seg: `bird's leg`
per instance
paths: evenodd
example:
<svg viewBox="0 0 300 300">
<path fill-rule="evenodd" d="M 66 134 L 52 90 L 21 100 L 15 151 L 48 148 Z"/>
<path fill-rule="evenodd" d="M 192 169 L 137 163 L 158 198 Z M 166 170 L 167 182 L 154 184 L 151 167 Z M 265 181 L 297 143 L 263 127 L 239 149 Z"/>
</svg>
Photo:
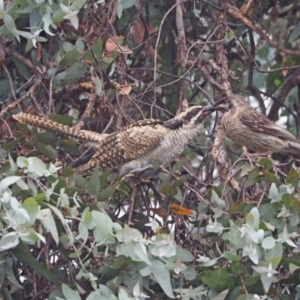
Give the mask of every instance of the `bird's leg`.
<svg viewBox="0 0 300 300">
<path fill-rule="evenodd" d="M 259 153 L 260 152 L 250 153 L 248 152 L 246 147 L 243 146 L 243 151 L 242 156 L 243 156 L 249 159 L 251 157 L 267 157 L 271 156 L 272 152 L 270 151 Z"/>
<path fill-rule="evenodd" d="M 250 153 L 248 153 L 247 149 L 244 145 L 242 148 L 243 148 L 243 152 L 241 156 L 241 157 L 245 157 L 248 161 L 249 162 L 252 169 L 253 169 L 253 166 L 252 161 L 250 157 Z"/>
</svg>

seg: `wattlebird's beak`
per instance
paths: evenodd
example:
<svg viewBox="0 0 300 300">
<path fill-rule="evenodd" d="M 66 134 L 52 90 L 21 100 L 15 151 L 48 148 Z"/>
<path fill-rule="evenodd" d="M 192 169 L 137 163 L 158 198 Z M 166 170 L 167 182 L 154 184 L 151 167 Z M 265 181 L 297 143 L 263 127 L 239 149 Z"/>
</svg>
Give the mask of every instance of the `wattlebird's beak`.
<svg viewBox="0 0 300 300">
<path fill-rule="evenodd" d="M 205 106 L 207 107 L 203 107 L 201 114 L 202 115 L 208 115 L 217 110 L 218 108 L 211 106 Z"/>
</svg>

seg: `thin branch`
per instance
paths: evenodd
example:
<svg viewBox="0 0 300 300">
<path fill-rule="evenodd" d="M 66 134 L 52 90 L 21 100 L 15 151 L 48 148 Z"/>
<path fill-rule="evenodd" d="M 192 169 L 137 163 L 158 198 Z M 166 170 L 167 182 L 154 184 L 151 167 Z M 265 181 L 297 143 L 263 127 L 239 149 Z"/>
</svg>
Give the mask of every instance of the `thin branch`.
<svg viewBox="0 0 300 300">
<path fill-rule="evenodd" d="M 300 51 L 287 49 L 280 45 L 279 45 L 278 41 L 275 40 L 268 37 L 262 30 L 257 27 L 247 18 L 242 14 L 240 10 L 232 5 L 228 2 L 224 3 L 224 7 L 226 11 L 226 13 L 235 19 L 242 22 L 243 23 L 251 30 L 252 30 L 257 33 L 260 37 L 272 46 L 277 49 L 286 54 L 291 55 L 295 55 L 300 56 Z"/>
<path fill-rule="evenodd" d="M 31 96 L 35 90 L 36 89 L 39 87 L 42 81 L 42 79 L 40 78 L 36 78 L 35 82 L 27 92 L 21 97 L 15 101 L 5 107 L 0 113 L 0 118 L 4 118 L 2 117 L 9 111 L 13 109 L 17 106 L 23 101 L 27 98 Z"/>
</svg>

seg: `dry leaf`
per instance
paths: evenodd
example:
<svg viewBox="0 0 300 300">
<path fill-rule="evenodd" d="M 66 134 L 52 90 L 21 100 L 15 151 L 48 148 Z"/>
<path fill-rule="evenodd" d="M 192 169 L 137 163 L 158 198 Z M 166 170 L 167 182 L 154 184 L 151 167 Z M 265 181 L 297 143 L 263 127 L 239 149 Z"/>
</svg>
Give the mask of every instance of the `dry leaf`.
<svg viewBox="0 0 300 300">
<path fill-rule="evenodd" d="M 177 204 L 171 204 L 170 206 L 171 212 L 177 215 L 184 216 L 190 216 L 194 214 L 195 212 L 191 210 Z"/>
<path fill-rule="evenodd" d="M 118 44 L 117 42 L 118 38 L 119 37 L 116 36 L 112 37 L 108 38 L 108 39 L 105 44 L 105 49 L 108 53 L 112 52 L 118 48 Z"/>
<path fill-rule="evenodd" d="M 132 90 L 132 86 L 130 85 L 125 85 L 121 87 L 120 91 L 120 95 L 128 95 L 131 91 Z"/>
<path fill-rule="evenodd" d="M 161 207 L 157 208 L 152 208 L 148 207 L 148 211 L 149 210 L 153 212 L 162 218 L 164 218 L 168 217 L 168 213 L 165 209 Z"/>
<path fill-rule="evenodd" d="M 132 54 L 133 52 L 128 46 L 124 45 L 125 46 L 119 46 L 119 48 L 117 48 L 117 50 L 119 53 L 126 54 Z"/>
<path fill-rule="evenodd" d="M 140 20 L 139 19 L 137 23 L 136 23 L 134 27 L 133 38 L 138 45 L 140 45 L 142 43 L 145 32 L 145 30 L 143 22 Z"/>
<path fill-rule="evenodd" d="M 288 70 L 287 69 L 284 69 L 283 68 L 282 73 L 284 77 L 288 74 Z M 283 67 L 287 67 L 287 66 L 286 62 Z"/>
</svg>

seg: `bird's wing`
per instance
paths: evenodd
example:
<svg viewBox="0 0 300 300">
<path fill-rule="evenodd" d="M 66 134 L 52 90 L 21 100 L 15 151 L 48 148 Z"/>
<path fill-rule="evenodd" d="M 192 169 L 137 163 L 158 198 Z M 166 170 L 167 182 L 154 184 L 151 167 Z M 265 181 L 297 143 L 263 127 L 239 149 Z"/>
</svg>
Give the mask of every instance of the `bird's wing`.
<svg viewBox="0 0 300 300">
<path fill-rule="evenodd" d="M 254 131 L 263 133 L 267 135 L 276 136 L 283 139 L 295 142 L 298 142 L 296 138 L 293 135 L 283 128 L 282 128 L 274 123 L 264 115 L 255 111 L 248 113 L 240 114 L 239 118 L 242 123 L 253 130 Z"/>
<path fill-rule="evenodd" d="M 124 128 L 120 131 L 109 135 L 109 136 L 99 143 L 99 148 L 88 163 L 84 166 L 78 169 L 78 173 L 83 173 L 88 170 L 99 164 L 100 169 L 112 169 L 117 168 L 128 162 L 147 154 L 158 146 L 165 136 L 168 129 L 163 126 L 161 121 L 156 120 L 151 125 L 150 120 L 144 120 L 148 121 L 143 124 L 139 122 L 134 123 Z"/>
</svg>

